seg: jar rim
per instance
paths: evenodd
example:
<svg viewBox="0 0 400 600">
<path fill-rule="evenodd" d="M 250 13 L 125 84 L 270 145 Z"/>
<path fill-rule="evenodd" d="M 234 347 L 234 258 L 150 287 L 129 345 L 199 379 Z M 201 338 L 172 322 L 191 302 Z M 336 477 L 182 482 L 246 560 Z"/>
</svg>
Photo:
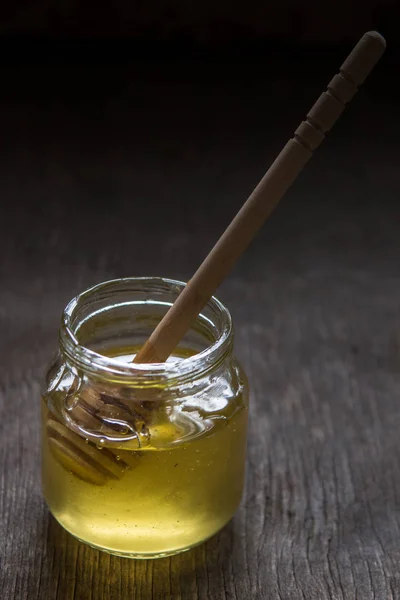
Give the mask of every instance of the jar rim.
<svg viewBox="0 0 400 600">
<path fill-rule="evenodd" d="M 73 319 L 80 307 L 105 292 L 116 292 L 120 289 L 134 293 L 136 285 L 138 292 L 144 290 L 150 294 L 163 291 L 178 295 L 186 285 L 184 282 L 162 277 L 125 277 L 102 282 L 87 289 L 74 297 L 63 310 L 60 331 L 60 340 L 62 348 L 71 361 L 79 367 L 98 376 L 127 383 L 147 379 L 175 380 L 192 376 L 197 376 L 213 367 L 230 352 L 233 341 L 233 328 L 231 315 L 226 306 L 213 295 L 204 308 L 210 308 L 219 320 L 218 329 L 218 337 L 208 346 L 203 350 L 189 357 L 176 361 L 161 363 L 139 363 L 125 362 L 101 354 L 81 344 L 74 332 L 73 325 Z M 151 303 L 151 297 L 145 302 Z"/>
</svg>

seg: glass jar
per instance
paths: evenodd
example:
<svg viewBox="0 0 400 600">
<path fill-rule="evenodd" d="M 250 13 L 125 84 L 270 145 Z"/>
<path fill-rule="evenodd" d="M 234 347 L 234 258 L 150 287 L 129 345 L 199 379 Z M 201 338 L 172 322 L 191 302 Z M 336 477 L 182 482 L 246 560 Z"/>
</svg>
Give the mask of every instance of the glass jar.
<svg viewBox="0 0 400 600">
<path fill-rule="evenodd" d="M 246 377 L 233 354 L 233 332 L 230 313 L 216 298 L 212 298 L 171 357 L 164 364 L 133 364 L 132 359 L 184 287 L 184 283 L 158 278 L 126 278 L 99 284 L 73 299 L 64 310 L 59 337 L 59 350 L 47 374 L 42 406 L 42 478 L 44 495 L 50 511 L 64 528 L 83 542 L 114 554 L 136 558 L 152 558 L 174 554 L 193 547 L 218 532 L 232 517 L 240 503 L 244 480 L 248 410 L 248 386 Z"/>
</svg>

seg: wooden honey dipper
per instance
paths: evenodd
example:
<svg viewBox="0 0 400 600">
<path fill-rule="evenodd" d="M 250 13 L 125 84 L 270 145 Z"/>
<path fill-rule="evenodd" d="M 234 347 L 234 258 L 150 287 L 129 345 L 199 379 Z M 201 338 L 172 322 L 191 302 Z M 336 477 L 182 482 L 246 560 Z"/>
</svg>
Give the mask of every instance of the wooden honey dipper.
<svg viewBox="0 0 400 600">
<path fill-rule="evenodd" d="M 373 31 L 364 34 L 328 85 L 300 125 L 216 244 L 136 356 L 133 363 L 160 363 L 166 361 L 221 283 L 250 243 L 273 210 L 302 170 L 334 124 L 382 55 L 386 46 L 385 39 L 378 33 Z M 105 482 L 109 476 L 119 478 L 128 466 L 129 461 L 121 468 L 111 450 L 96 451 L 96 447 L 90 447 L 76 434 L 51 417 L 47 425 L 50 443 L 55 447 L 58 459 L 79 476 L 95 483 Z M 72 415 L 79 413 L 80 419 L 84 418 L 88 424 L 99 421 L 99 414 L 106 403 L 99 395 L 89 393 L 79 401 L 71 411 Z M 129 419 L 129 408 L 121 406 L 121 411 Z M 140 427 L 146 427 L 144 415 L 139 418 Z"/>
</svg>

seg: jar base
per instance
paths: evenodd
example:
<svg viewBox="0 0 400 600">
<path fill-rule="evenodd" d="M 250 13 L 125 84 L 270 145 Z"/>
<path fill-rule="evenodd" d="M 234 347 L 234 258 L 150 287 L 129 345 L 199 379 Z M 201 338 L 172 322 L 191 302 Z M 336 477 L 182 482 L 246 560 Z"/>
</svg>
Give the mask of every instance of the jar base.
<svg viewBox="0 0 400 600">
<path fill-rule="evenodd" d="M 77 535 L 69 530 L 51 513 L 50 514 L 65 531 L 79 542 L 96 550 L 112 555 L 135 560 L 151 560 L 164 558 L 184 553 L 195 548 L 196 547 L 201 545 L 222 531 L 232 519 L 231 518 L 217 531 L 211 535 L 199 541 L 185 547 L 179 548 L 169 551 L 145 553 L 135 552 L 124 552 L 98 545 L 81 538 Z"/>
</svg>

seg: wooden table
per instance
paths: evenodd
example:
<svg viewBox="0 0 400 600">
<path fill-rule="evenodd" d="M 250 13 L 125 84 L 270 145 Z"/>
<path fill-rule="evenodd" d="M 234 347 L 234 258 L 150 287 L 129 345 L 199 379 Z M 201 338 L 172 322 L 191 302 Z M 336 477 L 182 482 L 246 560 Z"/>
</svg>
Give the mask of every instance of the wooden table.
<svg viewBox="0 0 400 600">
<path fill-rule="evenodd" d="M 226 530 L 203 546 L 180 556 L 151 562 L 129 561 L 95 551 L 70 538 L 50 517 L 40 493 L 39 412 L 40 380 L 57 342 L 57 328 L 62 308 L 75 293 L 96 282 L 120 276 L 153 274 L 188 279 L 344 57 L 348 49 L 331 54 L 327 69 L 318 58 L 310 64 L 308 78 L 299 88 L 302 55 L 278 62 L 267 56 L 255 61 L 155 65 L 10 67 L 4 74 L 0 116 L 2 128 L 0 184 L 3 212 L 0 224 L 0 599 L 5 600 L 121 600 L 174 599 L 383 600 L 400 598 L 400 375 L 400 218 L 399 123 L 394 105 L 379 85 L 391 85 L 389 62 L 372 77 L 218 294 L 232 310 L 236 328 L 237 351 L 249 375 L 252 392 L 246 492 L 240 510 Z"/>
</svg>

